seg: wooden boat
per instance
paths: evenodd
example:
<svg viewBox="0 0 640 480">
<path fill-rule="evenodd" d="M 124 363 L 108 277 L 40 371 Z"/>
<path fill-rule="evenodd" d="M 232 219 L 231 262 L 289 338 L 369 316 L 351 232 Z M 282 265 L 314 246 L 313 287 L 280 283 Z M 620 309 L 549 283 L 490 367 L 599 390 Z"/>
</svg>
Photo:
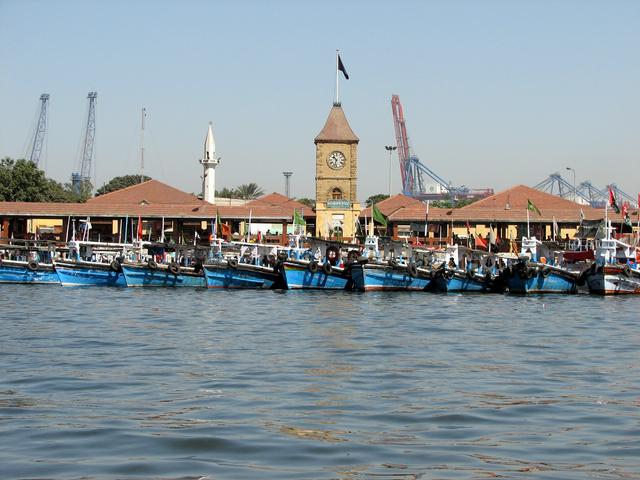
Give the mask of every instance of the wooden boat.
<svg viewBox="0 0 640 480">
<path fill-rule="evenodd" d="M 0 246 L 0 283 L 52 284 L 60 284 L 60 279 L 53 266 L 52 259 L 55 254 L 55 245 L 51 242 L 24 240 L 14 240 L 6 239 Z"/>
<path fill-rule="evenodd" d="M 69 252 L 67 258 L 54 260 L 55 269 L 63 286 L 114 286 L 123 287 L 127 286 L 125 277 L 122 271 L 122 263 L 125 252 L 133 246 L 129 244 L 118 244 L 77 241 L 72 241 L 68 243 Z"/>
</svg>

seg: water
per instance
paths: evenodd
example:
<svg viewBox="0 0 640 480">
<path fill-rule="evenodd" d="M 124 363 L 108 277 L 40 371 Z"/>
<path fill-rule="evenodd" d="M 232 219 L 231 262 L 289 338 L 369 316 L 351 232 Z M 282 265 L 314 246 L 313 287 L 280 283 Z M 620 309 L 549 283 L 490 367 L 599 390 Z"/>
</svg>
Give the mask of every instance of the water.
<svg viewBox="0 0 640 480">
<path fill-rule="evenodd" d="M 104 479 L 108 478 L 203 479 L 463 479 L 474 478 L 581 479 L 640 479 L 640 299 L 636 297 L 461 295 L 318 292 L 274 292 L 37 287 L 4 285 L 0 287 L 0 478 Z"/>
</svg>

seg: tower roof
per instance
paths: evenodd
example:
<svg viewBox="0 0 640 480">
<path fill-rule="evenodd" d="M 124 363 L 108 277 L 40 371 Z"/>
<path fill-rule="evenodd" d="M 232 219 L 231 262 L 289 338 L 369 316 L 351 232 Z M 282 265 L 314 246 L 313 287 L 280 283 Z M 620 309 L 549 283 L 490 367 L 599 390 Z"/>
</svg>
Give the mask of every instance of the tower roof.
<svg viewBox="0 0 640 480">
<path fill-rule="evenodd" d="M 315 138 L 315 143 L 322 142 L 349 143 L 358 143 L 359 139 L 352 130 L 348 122 L 341 106 L 334 104 L 330 112 L 323 128 L 319 134 Z"/>
</svg>

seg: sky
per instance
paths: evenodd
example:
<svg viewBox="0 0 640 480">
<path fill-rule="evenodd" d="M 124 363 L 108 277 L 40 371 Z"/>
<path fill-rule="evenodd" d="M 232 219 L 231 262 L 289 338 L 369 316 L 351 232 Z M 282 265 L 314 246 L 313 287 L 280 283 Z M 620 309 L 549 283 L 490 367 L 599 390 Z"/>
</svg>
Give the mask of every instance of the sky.
<svg viewBox="0 0 640 480">
<path fill-rule="evenodd" d="M 98 187 L 117 175 L 140 173 L 140 117 L 143 106 L 147 112 L 144 138 L 145 174 L 186 191 L 200 194 L 202 169 L 199 163 L 209 120 L 213 122 L 217 153 L 222 159 L 216 171 L 216 189 L 254 182 L 268 192 L 285 192 L 284 171 L 292 171 L 291 196 L 314 197 L 315 136 L 321 131 L 335 96 L 335 52 L 337 48 L 351 79 L 340 81 L 340 101 L 353 131 L 359 136 L 358 197 L 363 202 L 369 195 L 389 192 L 390 157 L 383 146 L 396 144 L 390 100 L 393 93 L 401 96 L 411 147 L 423 164 L 454 185 L 502 190 L 518 184 L 533 186 L 557 171 L 570 183 L 590 180 L 597 188 L 614 182 L 634 198 L 640 187 L 640 2 L 636 0 L 530 0 L 374 1 L 150 0 L 0 0 L 0 157 L 24 157 L 38 118 L 41 92 L 50 94 L 46 146 L 40 162 L 47 175 L 63 183 L 78 169 L 81 140 L 86 123 L 88 91 L 97 91 L 94 181 Z M 401 192 L 398 158 L 391 158 L 392 193 Z"/>
</svg>

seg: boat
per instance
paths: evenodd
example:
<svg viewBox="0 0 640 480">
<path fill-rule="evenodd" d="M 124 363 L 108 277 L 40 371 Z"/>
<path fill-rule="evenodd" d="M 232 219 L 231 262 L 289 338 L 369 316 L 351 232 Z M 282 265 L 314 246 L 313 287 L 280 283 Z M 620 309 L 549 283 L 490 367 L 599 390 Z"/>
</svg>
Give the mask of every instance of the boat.
<svg viewBox="0 0 640 480">
<path fill-rule="evenodd" d="M 207 288 L 249 288 L 253 289 L 278 288 L 282 286 L 282 276 L 281 271 L 282 259 L 287 257 L 286 252 L 278 252 L 278 247 L 271 245 L 265 245 L 237 242 L 232 242 L 224 252 L 221 245 L 203 265 L 204 274 Z"/>
<path fill-rule="evenodd" d="M 306 249 L 296 242 L 290 243 L 290 247 L 282 259 L 282 268 L 284 288 L 293 290 L 298 289 L 349 290 L 353 289 L 353 283 L 351 275 L 351 264 L 359 255 L 359 250 L 350 250 L 347 254 L 347 259 L 343 258 L 340 246 L 329 242 L 313 241 Z"/>
<path fill-rule="evenodd" d="M 510 264 L 508 269 L 503 270 L 501 277 L 505 279 L 509 293 L 520 294 L 536 293 L 534 294 L 559 293 L 571 294 L 577 293 L 578 273 L 557 263 L 555 259 L 562 258 L 550 253 L 545 256 L 540 255 L 541 241 L 533 237 L 522 237 L 521 251 L 518 259 Z"/>
<path fill-rule="evenodd" d="M 586 283 L 590 293 L 600 295 L 640 294 L 640 270 L 637 263 L 640 259 L 640 249 L 612 236 L 613 229 L 610 221 L 606 220 L 605 237 L 598 240 L 595 255 L 595 261 L 584 272 L 581 277 Z"/>
<path fill-rule="evenodd" d="M 387 259 L 380 254 L 378 236 L 367 236 L 365 240 L 365 255 L 352 262 L 349 269 L 353 283 L 353 289 L 361 291 L 422 291 L 427 290 L 432 281 L 431 275 L 424 269 L 420 272 L 418 266 L 412 259 L 411 255 L 405 255 L 401 252 L 398 256 L 387 247 Z"/>
<path fill-rule="evenodd" d="M 501 265 L 504 266 L 504 262 L 496 256 L 455 244 L 446 246 L 445 250 L 432 252 L 432 256 L 427 263 L 430 268 L 429 274 L 432 280 L 427 289 L 431 291 L 446 292 L 502 292 L 505 288 L 495 279 Z M 418 268 L 419 273 L 423 269 Z"/>
<path fill-rule="evenodd" d="M 131 251 L 136 259 L 132 261 L 124 261 L 121 265 L 122 271 L 125 277 L 127 286 L 132 287 L 206 287 L 206 281 L 203 267 L 203 263 L 206 256 L 206 250 L 196 248 L 192 246 L 183 246 L 169 243 L 147 242 L 141 242 Z"/>
<path fill-rule="evenodd" d="M 68 257 L 54 260 L 54 267 L 63 286 L 108 286 L 127 287 L 126 280 L 122 270 L 122 265 L 125 252 L 133 246 L 129 244 L 118 244 L 82 241 L 73 241 L 68 242 Z"/>
<path fill-rule="evenodd" d="M 55 254 L 55 244 L 49 241 L 19 240 L 6 239 L 5 243 L 0 243 L 0 283 L 48 284 L 60 284 L 60 280 L 51 260 Z"/>
</svg>

